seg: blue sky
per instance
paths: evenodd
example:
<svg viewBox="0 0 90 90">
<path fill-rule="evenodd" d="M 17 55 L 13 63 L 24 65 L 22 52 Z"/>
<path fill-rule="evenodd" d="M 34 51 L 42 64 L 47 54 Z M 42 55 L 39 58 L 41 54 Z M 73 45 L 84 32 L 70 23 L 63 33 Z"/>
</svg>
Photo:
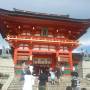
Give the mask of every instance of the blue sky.
<svg viewBox="0 0 90 90">
<path fill-rule="evenodd" d="M 0 0 L 0 8 L 12 10 L 14 8 L 20 9 L 23 10 L 38 12 L 46 13 L 61 14 L 69 14 L 71 18 L 87 19 L 90 19 L 90 0 Z M 89 42 L 90 38 L 90 29 L 88 29 L 87 33 L 79 39 L 80 43 L 85 44 L 90 45 L 90 40 Z"/>
<path fill-rule="evenodd" d="M 29 10 L 39 12 L 53 13 L 60 14 L 69 14 L 70 16 L 76 18 L 74 17 L 79 18 L 90 18 L 90 10 L 89 12 L 90 8 L 90 0 L 0 0 L 0 6 L 1 8 L 10 9 L 16 8 L 18 9 Z"/>
</svg>

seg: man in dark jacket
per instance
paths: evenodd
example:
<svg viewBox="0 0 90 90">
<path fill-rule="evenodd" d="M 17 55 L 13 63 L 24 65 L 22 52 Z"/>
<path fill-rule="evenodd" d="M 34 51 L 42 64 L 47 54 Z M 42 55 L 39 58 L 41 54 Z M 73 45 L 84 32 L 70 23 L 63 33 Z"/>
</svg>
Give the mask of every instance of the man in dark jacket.
<svg viewBox="0 0 90 90">
<path fill-rule="evenodd" d="M 46 86 L 46 84 L 48 77 L 44 70 L 42 70 L 40 75 L 39 78 L 39 90 L 45 90 Z"/>
<path fill-rule="evenodd" d="M 79 77 L 77 72 L 71 72 L 72 77 L 71 84 L 72 90 L 81 90 L 80 87 L 80 82 Z"/>
</svg>

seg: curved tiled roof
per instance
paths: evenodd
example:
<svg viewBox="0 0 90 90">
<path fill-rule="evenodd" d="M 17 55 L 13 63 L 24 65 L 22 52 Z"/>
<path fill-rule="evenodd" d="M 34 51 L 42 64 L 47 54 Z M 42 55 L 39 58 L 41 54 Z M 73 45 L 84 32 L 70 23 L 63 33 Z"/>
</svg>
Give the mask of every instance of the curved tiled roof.
<svg viewBox="0 0 90 90">
<path fill-rule="evenodd" d="M 64 20 L 69 21 L 67 20 L 72 21 L 76 22 L 74 21 L 79 22 L 86 22 L 90 21 L 90 19 L 74 19 L 69 17 L 69 15 L 64 15 L 54 14 L 42 13 L 29 11 L 22 10 L 16 9 L 14 7 L 13 11 L 10 10 L 0 9 L 0 14 L 5 14 L 9 15 L 18 16 L 30 17 L 34 17 L 43 19 L 47 19 L 60 20 Z"/>
<path fill-rule="evenodd" d="M 57 27 L 61 28 L 61 26 L 65 27 L 66 31 L 65 29 L 64 33 L 67 33 L 66 35 L 68 35 L 68 37 L 68 38 L 72 39 L 77 39 L 85 33 L 86 33 L 87 28 L 90 27 L 90 19 L 78 19 L 70 18 L 69 15 L 60 15 L 52 14 L 40 13 L 29 11 L 27 11 L 15 9 L 13 11 L 9 10 L 0 9 L 0 19 L 2 16 L 4 20 L 8 20 L 12 22 L 12 21 L 15 22 L 19 23 L 20 25 L 20 23 L 27 24 L 32 23 L 33 25 L 37 24 L 35 25 L 42 25 L 42 26 L 44 25 L 54 27 L 54 25 L 56 29 Z M 73 36 L 73 34 L 69 36 L 68 34 L 68 33 L 69 33 L 69 29 L 71 29 L 70 33 L 71 31 L 74 32 L 75 33 Z M 6 31 L 2 31 L 2 33 L 4 32 L 8 32 Z M 0 22 L 2 23 L 2 19 Z M 68 28 L 68 29 L 66 28 L 67 26 Z M 79 34 L 78 32 L 79 30 Z M 75 34 L 75 38 L 74 37 Z"/>
</svg>

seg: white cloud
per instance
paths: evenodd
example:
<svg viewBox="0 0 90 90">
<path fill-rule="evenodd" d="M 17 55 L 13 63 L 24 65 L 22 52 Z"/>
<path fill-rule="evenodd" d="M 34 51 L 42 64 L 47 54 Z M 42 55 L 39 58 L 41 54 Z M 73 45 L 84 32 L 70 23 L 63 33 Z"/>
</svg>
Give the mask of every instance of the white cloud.
<svg viewBox="0 0 90 90">
<path fill-rule="evenodd" d="M 82 45 L 90 45 L 90 27 L 87 31 L 87 33 L 86 33 L 81 37 L 79 39 L 79 43 Z"/>
</svg>

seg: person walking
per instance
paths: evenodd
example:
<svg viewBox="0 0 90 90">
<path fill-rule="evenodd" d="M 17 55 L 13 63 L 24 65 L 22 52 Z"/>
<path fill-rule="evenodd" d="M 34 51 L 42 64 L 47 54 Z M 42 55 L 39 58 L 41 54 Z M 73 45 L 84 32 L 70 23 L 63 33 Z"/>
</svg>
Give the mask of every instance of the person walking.
<svg viewBox="0 0 90 90">
<path fill-rule="evenodd" d="M 39 90 L 46 90 L 46 84 L 48 77 L 46 73 L 45 74 L 45 70 L 41 70 L 41 72 L 39 76 Z"/>
</svg>

